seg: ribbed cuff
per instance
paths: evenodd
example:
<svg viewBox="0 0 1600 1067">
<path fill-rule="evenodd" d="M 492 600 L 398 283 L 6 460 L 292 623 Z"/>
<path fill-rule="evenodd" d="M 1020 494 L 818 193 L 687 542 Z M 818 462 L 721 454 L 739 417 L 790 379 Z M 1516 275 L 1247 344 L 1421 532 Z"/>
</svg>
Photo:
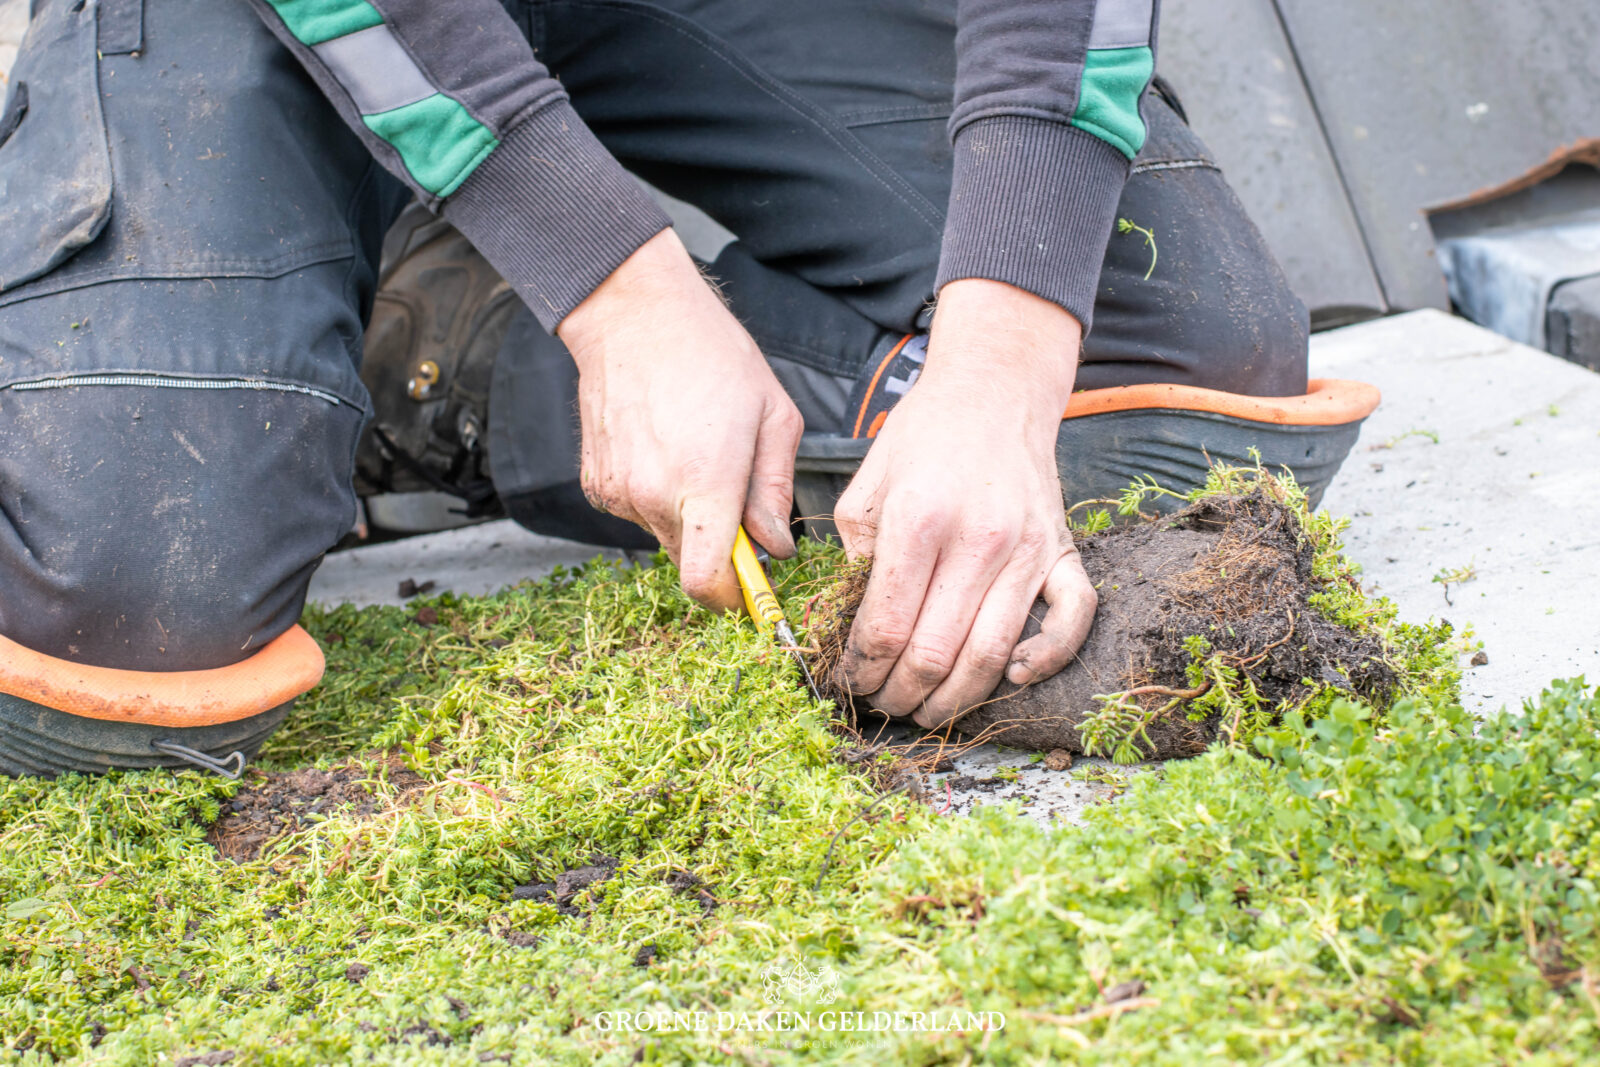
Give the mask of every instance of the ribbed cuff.
<svg viewBox="0 0 1600 1067">
<path fill-rule="evenodd" d="M 590 132 L 564 99 L 541 109 L 509 131 L 498 146 L 447 201 L 441 214 L 460 230 L 518 292 L 546 329 L 553 332 L 557 324 L 643 243 L 672 224 L 668 217 Z"/>
<path fill-rule="evenodd" d="M 1078 319 L 1087 335 L 1101 267 L 1130 163 L 1122 153 L 1098 137 L 1060 122 L 1017 116 L 998 116 L 972 121 L 961 129 L 955 140 L 953 183 L 936 286 L 964 278 L 983 278 L 1008 283 L 1056 303 Z"/>
</svg>

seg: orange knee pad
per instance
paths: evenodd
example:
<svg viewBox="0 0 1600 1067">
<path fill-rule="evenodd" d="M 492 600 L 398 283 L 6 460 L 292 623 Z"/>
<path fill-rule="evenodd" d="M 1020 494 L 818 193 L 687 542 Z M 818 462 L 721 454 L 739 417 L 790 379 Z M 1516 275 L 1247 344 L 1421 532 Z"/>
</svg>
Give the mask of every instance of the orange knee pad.
<svg viewBox="0 0 1600 1067">
<path fill-rule="evenodd" d="M 318 684 L 326 667 L 321 648 L 304 629 L 296 625 L 244 661 L 222 668 L 177 672 L 154 672 L 102 668 L 55 659 L 0 636 L 0 773 L 35 775 L 157 767 L 198 766 L 233 778 L 284 718 L 293 700 Z"/>
</svg>

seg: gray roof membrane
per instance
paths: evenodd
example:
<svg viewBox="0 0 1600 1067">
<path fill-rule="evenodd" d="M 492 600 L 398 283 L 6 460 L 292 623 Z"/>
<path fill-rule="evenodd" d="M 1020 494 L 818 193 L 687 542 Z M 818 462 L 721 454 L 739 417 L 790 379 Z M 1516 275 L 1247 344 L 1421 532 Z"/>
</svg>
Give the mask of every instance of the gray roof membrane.
<svg viewBox="0 0 1600 1067">
<path fill-rule="evenodd" d="M 1317 325 L 1377 314 L 1386 306 L 1351 205 L 1284 31 L 1270 0 L 1164 0 L 1161 11 L 1158 69 L 1175 87 L 1194 129 L 1206 142 Z"/>
<path fill-rule="evenodd" d="M 1177 87 L 1197 132 L 1206 140 L 1319 326 L 1385 310 L 1450 306 L 1429 213 L 1540 172 L 1584 139 L 1600 136 L 1600 66 L 1591 61 L 1600 47 L 1600 6 L 1539 0 L 1406 0 L 1168 0 L 1163 4 L 1158 67 Z M 1533 196 L 1511 201 L 1487 226 L 1547 225 L 1554 221 Z M 1600 206 L 1600 185 L 1566 188 L 1570 207 Z M 1454 229 L 1438 226 L 1440 238 L 1463 236 L 1459 218 Z"/>
<path fill-rule="evenodd" d="M 1391 308 L 1447 307 L 1446 291 L 1426 211 L 1512 180 L 1544 163 L 1564 146 L 1600 132 L 1595 101 L 1600 98 L 1600 69 L 1592 60 L 1600 46 L 1600 5 L 1528 0 L 1507 4 L 1500 0 L 1342 0 L 1276 0 Z"/>
</svg>

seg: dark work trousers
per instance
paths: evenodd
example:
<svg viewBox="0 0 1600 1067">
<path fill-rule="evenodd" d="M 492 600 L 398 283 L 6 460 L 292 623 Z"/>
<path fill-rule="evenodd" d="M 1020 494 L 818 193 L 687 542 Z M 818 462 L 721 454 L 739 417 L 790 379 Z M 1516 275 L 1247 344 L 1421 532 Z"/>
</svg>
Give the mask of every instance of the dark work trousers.
<svg viewBox="0 0 1600 1067">
<path fill-rule="evenodd" d="M 0 635 L 51 655 L 107 667 L 159 670 L 213 668 L 243 659 L 296 621 L 312 570 L 354 520 L 352 453 L 371 406 L 357 371 L 383 233 L 404 205 L 404 189 L 375 165 L 297 65 L 238 0 L 37 0 L 0 129 Z M 926 323 L 951 165 L 945 127 L 954 68 L 952 0 L 568 0 L 506 4 L 607 147 L 645 180 L 702 208 L 738 236 L 710 267 L 815 429 L 836 429 L 850 383 L 882 338 Z M 1305 387 L 1305 315 L 1204 149 L 1167 104 L 1152 94 L 1144 106 L 1151 132 L 1120 211 L 1156 237 L 1157 270 L 1142 234 L 1112 236 L 1079 386 L 1168 380 L 1274 396 Z M 571 408 L 550 391 L 521 402 L 556 343 L 518 329 L 491 413 L 491 466 L 514 489 L 537 488 L 576 463 L 541 418 L 571 421 Z M 525 443 L 542 439 L 552 451 L 542 466 Z"/>
</svg>

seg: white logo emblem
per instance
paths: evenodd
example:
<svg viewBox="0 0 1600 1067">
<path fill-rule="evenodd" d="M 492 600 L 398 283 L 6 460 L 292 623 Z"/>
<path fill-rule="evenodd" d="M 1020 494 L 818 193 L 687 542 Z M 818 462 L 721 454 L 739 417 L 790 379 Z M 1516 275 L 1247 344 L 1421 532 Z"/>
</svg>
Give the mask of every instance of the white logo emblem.
<svg viewBox="0 0 1600 1067">
<path fill-rule="evenodd" d="M 839 973 L 825 965 L 817 971 L 809 971 L 802 962 L 778 960 L 769 964 L 762 972 L 764 998 L 769 1005 L 778 1005 L 787 996 L 813 998 L 818 1004 L 832 1004 L 839 996 Z"/>
</svg>

